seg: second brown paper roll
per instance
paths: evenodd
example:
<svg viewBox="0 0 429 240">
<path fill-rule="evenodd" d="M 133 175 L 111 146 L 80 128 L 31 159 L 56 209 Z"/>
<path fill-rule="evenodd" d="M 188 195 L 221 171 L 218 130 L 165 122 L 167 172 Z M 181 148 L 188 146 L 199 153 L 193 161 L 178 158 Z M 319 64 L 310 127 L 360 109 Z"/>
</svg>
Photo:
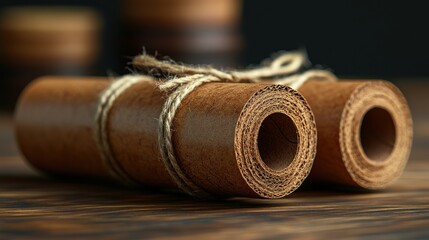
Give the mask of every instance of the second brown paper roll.
<svg viewBox="0 0 429 240">
<path fill-rule="evenodd" d="M 240 196 L 274 198 L 282 197 L 294 191 L 308 175 L 315 155 L 316 141 L 316 131 L 313 114 L 303 97 L 297 92 L 288 87 L 257 84 L 211 83 L 199 87 L 183 100 L 173 122 L 173 140 L 180 167 L 193 182 L 211 194 L 225 196 Z M 46 77 L 33 82 L 22 94 L 15 114 L 16 134 L 21 151 L 34 166 L 48 173 L 109 177 L 111 173 L 100 156 L 94 136 L 94 118 L 99 102 L 99 95 L 112 83 L 106 79 L 94 78 L 77 79 L 60 77 Z M 164 188 L 175 188 L 175 184 L 160 160 L 157 136 L 158 120 L 164 101 L 163 95 L 152 81 L 142 81 L 129 87 L 116 99 L 108 114 L 106 130 L 111 149 L 115 159 L 130 178 L 142 184 Z"/>
<path fill-rule="evenodd" d="M 330 186 L 349 186 L 364 189 L 381 189 L 390 185 L 401 175 L 406 164 L 410 153 L 413 133 L 411 115 L 406 101 L 399 89 L 389 82 L 378 80 L 350 80 L 328 81 L 313 79 L 304 84 L 299 90 L 307 100 L 311 107 L 315 116 L 318 134 L 318 142 L 316 159 L 309 177 L 308 182 L 326 184 Z"/>
</svg>

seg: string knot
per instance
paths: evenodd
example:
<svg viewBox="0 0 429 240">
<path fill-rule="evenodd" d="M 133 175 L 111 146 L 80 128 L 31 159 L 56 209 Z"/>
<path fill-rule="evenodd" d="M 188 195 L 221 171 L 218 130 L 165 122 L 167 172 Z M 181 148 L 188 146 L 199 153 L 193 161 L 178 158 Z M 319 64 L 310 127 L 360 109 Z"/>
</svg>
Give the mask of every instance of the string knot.
<svg viewBox="0 0 429 240">
<path fill-rule="evenodd" d="M 294 51 L 285 53 L 278 56 L 267 64 L 250 70 L 234 71 L 223 71 L 210 66 L 195 66 L 180 64 L 174 62 L 170 60 L 159 60 L 152 56 L 145 54 L 139 55 L 133 59 L 133 65 L 140 70 L 153 77 L 169 77 L 170 80 L 159 83 L 159 90 L 171 92 L 181 86 L 193 82 L 200 82 L 200 84 L 210 82 L 233 82 L 237 83 L 244 82 L 255 83 L 263 81 L 284 85 L 293 85 L 294 89 L 300 87 L 305 81 L 298 79 L 296 75 L 308 61 L 305 52 L 301 51 Z M 327 71 L 317 70 L 319 77 L 323 71 L 330 79 L 334 76 Z M 295 82 L 300 84 L 293 84 Z"/>
</svg>

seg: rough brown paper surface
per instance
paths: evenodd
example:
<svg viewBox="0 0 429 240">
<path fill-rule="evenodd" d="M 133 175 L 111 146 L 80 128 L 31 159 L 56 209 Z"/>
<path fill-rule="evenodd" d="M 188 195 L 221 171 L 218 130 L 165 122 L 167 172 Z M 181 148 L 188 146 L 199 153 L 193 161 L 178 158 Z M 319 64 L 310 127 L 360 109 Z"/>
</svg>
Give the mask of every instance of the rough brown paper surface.
<svg viewBox="0 0 429 240">
<path fill-rule="evenodd" d="M 195 184 L 213 195 L 276 198 L 287 195 L 296 189 L 308 175 L 315 155 L 316 145 L 316 128 L 313 115 L 307 103 L 299 93 L 288 87 L 257 84 L 229 83 L 209 83 L 199 87 L 183 100 L 173 122 L 173 139 L 175 152 L 181 169 Z M 109 177 L 109 171 L 100 156 L 94 136 L 94 118 L 99 96 L 111 82 L 106 79 L 89 78 L 79 79 L 60 77 L 45 77 L 34 82 L 22 93 L 15 115 L 15 122 L 17 141 L 24 156 L 38 169 L 58 175 L 64 174 L 103 177 Z M 134 84 L 116 99 L 109 113 L 107 121 L 107 135 L 114 157 L 124 171 L 134 180 L 144 185 L 165 188 L 172 188 L 176 187 L 160 159 L 157 135 L 158 119 L 166 96 L 157 89 L 155 83 L 146 81 Z"/>
<path fill-rule="evenodd" d="M 334 82 L 316 80 L 307 81 L 299 90 L 307 100 L 311 107 L 315 116 L 318 134 L 317 156 L 309 178 L 309 182 L 336 185 L 350 186 L 367 189 L 378 189 L 386 187 L 395 181 L 401 174 L 406 164 L 411 149 L 412 137 L 412 119 L 405 99 L 399 90 L 392 84 L 385 81 L 360 81 L 342 80 Z"/>
</svg>

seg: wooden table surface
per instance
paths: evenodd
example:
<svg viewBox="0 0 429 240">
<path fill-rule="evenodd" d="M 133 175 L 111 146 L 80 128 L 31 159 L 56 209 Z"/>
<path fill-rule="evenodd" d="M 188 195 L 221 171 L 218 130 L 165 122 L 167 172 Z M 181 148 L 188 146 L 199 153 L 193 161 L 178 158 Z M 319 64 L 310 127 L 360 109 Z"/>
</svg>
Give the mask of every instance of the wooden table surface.
<svg viewBox="0 0 429 240">
<path fill-rule="evenodd" d="M 184 195 L 123 188 L 104 183 L 88 183 L 70 180 L 51 179 L 36 172 L 25 163 L 14 143 L 11 117 L 5 113 L 0 116 L 0 239 L 12 238 L 21 239 L 32 237 L 41 238 L 94 238 L 123 239 L 146 238 L 213 239 L 237 237 L 242 238 L 259 238 L 282 239 L 290 237 L 301 239 L 340 238 L 352 238 L 359 237 L 375 239 L 391 238 L 429 238 L 429 95 L 429 81 L 396 82 L 404 92 L 410 104 L 415 124 L 415 137 L 411 158 L 404 174 L 398 182 L 386 190 L 377 192 L 352 192 L 324 189 L 301 189 L 284 199 L 272 200 L 250 199 L 235 199 L 209 202 L 197 201 Z"/>
</svg>

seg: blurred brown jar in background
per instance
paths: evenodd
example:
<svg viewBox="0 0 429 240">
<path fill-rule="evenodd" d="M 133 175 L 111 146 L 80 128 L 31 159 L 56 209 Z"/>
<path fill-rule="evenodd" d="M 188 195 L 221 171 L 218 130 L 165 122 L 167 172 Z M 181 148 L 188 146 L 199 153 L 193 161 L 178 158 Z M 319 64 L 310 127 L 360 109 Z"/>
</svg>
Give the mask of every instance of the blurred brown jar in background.
<svg viewBox="0 0 429 240">
<path fill-rule="evenodd" d="M 75 75 L 93 74 L 100 52 L 100 46 L 101 20 L 97 13 L 89 8 L 73 7 L 12 7 L 4 10 L 0 13 L 0 57 L 2 74 L 0 80 L 1 108 L 12 109 L 19 94 L 26 84 L 36 77 L 48 74 Z"/>
<path fill-rule="evenodd" d="M 242 42 L 239 28 L 242 4 L 241 0 L 127 0 L 123 0 L 122 15 L 124 28 L 122 36 L 123 40 L 123 57 L 130 57 L 141 53 L 143 46 L 151 53 L 157 52 L 161 54 L 183 62 L 198 64 L 211 64 L 219 67 L 224 66 L 234 67 L 238 65 Z"/>
</svg>

